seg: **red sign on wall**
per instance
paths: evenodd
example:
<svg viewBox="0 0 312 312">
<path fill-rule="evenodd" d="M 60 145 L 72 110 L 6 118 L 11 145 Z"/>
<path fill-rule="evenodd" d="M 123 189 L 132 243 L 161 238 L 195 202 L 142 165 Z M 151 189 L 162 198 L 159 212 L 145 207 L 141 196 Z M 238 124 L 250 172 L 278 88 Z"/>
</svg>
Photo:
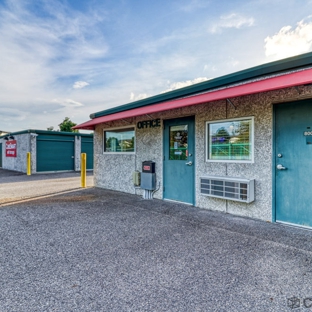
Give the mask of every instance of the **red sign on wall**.
<svg viewBox="0 0 312 312">
<path fill-rule="evenodd" d="M 9 140 L 11 141 L 6 141 L 6 157 L 17 157 L 17 144 L 16 140 Z"/>
</svg>

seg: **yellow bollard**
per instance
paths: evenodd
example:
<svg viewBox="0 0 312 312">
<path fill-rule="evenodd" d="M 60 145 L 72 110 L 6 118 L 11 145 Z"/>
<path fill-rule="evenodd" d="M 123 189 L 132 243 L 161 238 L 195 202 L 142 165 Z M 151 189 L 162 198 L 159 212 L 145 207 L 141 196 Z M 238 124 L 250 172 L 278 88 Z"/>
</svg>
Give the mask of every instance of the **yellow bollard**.
<svg viewBox="0 0 312 312">
<path fill-rule="evenodd" d="M 27 152 L 27 175 L 31 175 L 31 153 L 29 152 Z"/>
<path fill-rule="evenodd" d="M 87 157 L 86 153 L 81 153 L 81 187 L 85 188 L 87 183 L 86 178 L 86 163 Z"/>
</svg>

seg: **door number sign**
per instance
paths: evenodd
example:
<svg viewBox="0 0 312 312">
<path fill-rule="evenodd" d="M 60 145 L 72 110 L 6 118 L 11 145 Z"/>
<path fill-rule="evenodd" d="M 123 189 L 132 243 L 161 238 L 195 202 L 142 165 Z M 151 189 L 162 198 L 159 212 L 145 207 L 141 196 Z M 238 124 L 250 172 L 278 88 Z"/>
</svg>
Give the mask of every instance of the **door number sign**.
<svg viewBox="0 0 312 312">
<path fill-rule="evenodd" d="M 303 135 L 306 137 L 306 144 L 312 144 L 312 131 L 310 130 L 308 131 L 304 131 Z"/>
</svg>

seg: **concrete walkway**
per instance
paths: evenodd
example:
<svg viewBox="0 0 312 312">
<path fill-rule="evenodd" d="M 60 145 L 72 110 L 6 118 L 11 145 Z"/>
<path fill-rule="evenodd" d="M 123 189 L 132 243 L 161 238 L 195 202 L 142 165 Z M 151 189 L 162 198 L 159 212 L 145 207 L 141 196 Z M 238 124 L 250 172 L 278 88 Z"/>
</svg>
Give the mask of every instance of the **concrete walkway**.
<svg viewBox="0 0 312 312">
<path fill-rule="evenodd" d="M 249 311 L 312 311 L 312 231 L 258 221 L 200 209 L 184 205 L 156 200 L 144 200 L 137 196 L 94 188 L 78 189 L 10 204 L 0 208 L 0 312 L 47 311 L 178 311 Z"/>
</svg>

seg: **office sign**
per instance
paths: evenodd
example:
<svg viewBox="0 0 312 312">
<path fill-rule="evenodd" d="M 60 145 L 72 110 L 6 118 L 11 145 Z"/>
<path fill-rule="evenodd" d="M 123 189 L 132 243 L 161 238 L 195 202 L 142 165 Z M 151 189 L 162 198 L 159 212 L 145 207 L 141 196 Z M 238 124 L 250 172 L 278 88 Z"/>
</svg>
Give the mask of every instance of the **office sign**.
<svg viewBox="0 0 312 312">
<path fill-rule="evenodd" d="M 160 127 L 161 124 L 160 119 L 155 119 L 153 120 L 140 121 L 137 123 L 137 127 L 138 129 L 151 128 Z"/>
</svg>

